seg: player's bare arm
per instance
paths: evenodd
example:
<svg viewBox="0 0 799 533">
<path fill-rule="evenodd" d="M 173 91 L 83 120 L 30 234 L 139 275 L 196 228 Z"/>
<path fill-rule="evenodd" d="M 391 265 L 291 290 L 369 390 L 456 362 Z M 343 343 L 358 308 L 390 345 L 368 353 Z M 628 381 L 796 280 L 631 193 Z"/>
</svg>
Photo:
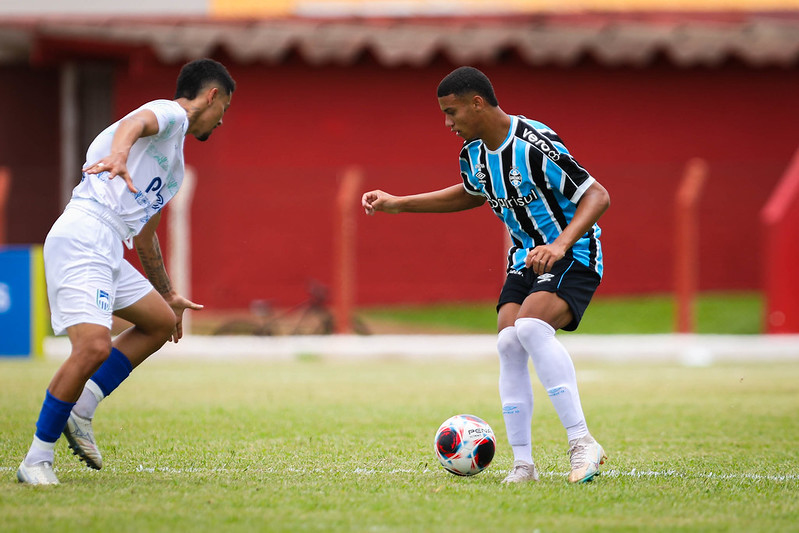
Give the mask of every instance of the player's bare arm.
<svg viewBox="0 0 799 533">
<path fill-rule="evenodd" d="M 127 169 L 127 158 L 131 148 L 138 139 L 156 134 L 159 130 L 157 119 L 154 113 L 149 110 L 142 110 L 122 120 L 116 130 L 112 142 L 111 151 L 109 155 L 86 167 L 83 171 L 90 174 L 109 173 L 109 180 L 119 176 L 126 182 L 129 190 L 133 193 L 137 192 Z"/>
<path fill-rule="evenodd" d="M 526 266 L 539 275 L 550 271 L 555 262 L 564 257 L 567 251 L 595 224 L 610 205 L 609 192 L 598 182 L 594 182 L 584 193 L 577 206 L 574 217 L 559 236 L 551 244 L 534 247 L 528 254 L 525 261 Z"/>
<path fill-rule="evenodd" d="M 176 327 L 171 340 L 176 343 L 182 336 L 182 320 L 184 309 L 201 310 L 203 306 L 192 302 L 176 293 L 173 288 L 169 277 L 166 271 L 160 246 L 156 231 L 162 212 L 158 212 L 155 216 L 151 218 L 134 239 L 134 243 L 143 268 L 146 275 L 154 287 L 174 311 L 176 318 Z"/>
<path fill-rule="evenodd" d="M 468 194 L 462 185 L 458 184 L 437 191 L 405 196 L 395 196 L 380 190 L 376 190 L 365 193 L 362 198 L 362 205 L 367 215 L 372 215 L 377 211 L 389 213 L 411 212 L 422 213 L 440 213 L 455 212 L 479 207 L 485 203 L 485 197 Z"/>
</svg>

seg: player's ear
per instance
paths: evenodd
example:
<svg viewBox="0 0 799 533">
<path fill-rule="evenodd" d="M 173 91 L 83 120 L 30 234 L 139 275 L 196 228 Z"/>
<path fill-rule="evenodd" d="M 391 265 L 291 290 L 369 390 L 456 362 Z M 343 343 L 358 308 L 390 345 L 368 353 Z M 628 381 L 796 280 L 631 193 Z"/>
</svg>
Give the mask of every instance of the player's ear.
<svg viewBox="0 0 799 533">
<path fill-rule="evenodd" d="M 207 91 L 206 96 L 206 100 L 208 105 L 210 106 L 217 97 L 220 90 L 216 87 L 212 87 Z"/>
</svg>

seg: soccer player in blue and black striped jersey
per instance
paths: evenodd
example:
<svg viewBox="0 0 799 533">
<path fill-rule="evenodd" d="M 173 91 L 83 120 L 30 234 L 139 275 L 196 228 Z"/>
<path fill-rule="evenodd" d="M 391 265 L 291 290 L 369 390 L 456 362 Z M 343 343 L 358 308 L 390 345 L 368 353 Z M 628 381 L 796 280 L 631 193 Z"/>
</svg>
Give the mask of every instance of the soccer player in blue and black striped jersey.
<svg viewBox="0 0 799 533">
<path fill-rule="evenodd" d="M 571 156 L 560 137 L 544 124 L 524 117 L 508 115 L 500 108 L 489 78 L 473 67 L 460 67 L 442 79 L 436 94 L 448 128 L 465 140 L 459 156 L 462 182 L 440 190 L 408 196 L 394 196 L 378 189 L 364 194 L 361 202 L 367 214 L 410 212 L 455 212 L 488 204 L 507 227 L 512 243 L 507 257 L 507 278 L 498 300 L 498 348 L 500 364 L 499 390 L 508 437 L 515 459 L 505 484 L 539 480 L 532 457 L 531 434 L 533 395 L 527 361 L 529 357 L 567 433 L 571 465 L 570 482 L 585 482 L 594 478 L 607 457 L 601 445 L 589 433 L 580 401 L 573 362 L 565 347 L 555 337 L 556 329 L 575 330 L 604 273 L 598 220 L 610 204 L 608 191 Z"/>
</svg>

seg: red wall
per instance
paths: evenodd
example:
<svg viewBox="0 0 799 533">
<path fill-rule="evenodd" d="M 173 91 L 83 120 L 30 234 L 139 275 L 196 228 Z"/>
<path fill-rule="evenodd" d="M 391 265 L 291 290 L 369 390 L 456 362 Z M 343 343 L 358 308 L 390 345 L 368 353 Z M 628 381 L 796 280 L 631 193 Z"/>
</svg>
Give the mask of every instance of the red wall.
<svg viewBox="0 0 799 533">
<path fill-rule="evenodd" d="M 364 189 L 379 188 L 402 195 L 459 183 L 457 158 L 461 141 L 446 129 L 434 93 L 439 80 L 454 67 L 443 59 L 423 68 L 382 68 L 367 58 L 353 66 L 312 67 L 295 60 L 279 66 L 227 64 L 239 85 L 223 124 L 206 143 L 186 141 L 187 162 L 198 170 L 199 181 L 193 209 L 193 298 L 211 308 L 244 308 L 254 299 L 268 299 L 281 306 L 301 302 L 310 279 L 332 282 L 333 209 L 339 172 L 350 164 L 362 165 L 366 178 Z M 600 295 L 672 290 L 672 202 L 686 160 L 696 156 L 707 158 L 711 172 L 702 201 L 700 290 L 756 289 L 761 286 L 758 214 L 797 146 L 799 69 L 752 69 L 735 63 L 714 69 L 679 69 L 665 63 L 643 68 L 608 68 L 589 63 L 570 68 L 535 68 L 509 57 L 498 64 L 480 67 L 492 78 L 502 109 L 543 121 L 559 133 L 580 162 L 611 191 L 612 206 L 601 221 L 607 272 Z M 446 215 L 380 215 L 358 219 L 357 304 L 494 299 L 503 278 L 504 230 L 487 207 L 469 212 Z M 171 97 L 178 68 L 159 66 L 145 72 L 123 72 L 118 81 L 118 115 L 150 98 Z"/>
<path fill-rule="evenodd" d="M 0 73 L 0 166 L 9 167 L 12 179 L 9 203 L 7 207 L 7 244 L 42 243 L 59 212 L 60 180 L 59 77 L 56 69 L 31 70 L 25 67 L 2 67 Z"/>
</svg>

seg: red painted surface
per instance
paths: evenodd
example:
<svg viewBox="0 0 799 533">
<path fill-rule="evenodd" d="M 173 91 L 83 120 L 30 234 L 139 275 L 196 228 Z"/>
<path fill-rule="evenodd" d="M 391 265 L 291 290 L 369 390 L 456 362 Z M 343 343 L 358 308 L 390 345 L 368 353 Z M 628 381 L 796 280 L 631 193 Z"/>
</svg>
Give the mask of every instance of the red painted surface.
<svg viewBox="0 0 799 533">
<path fill-rule="evenodd" d="M 767 244 L 764 264 L 766 297 L 765 330 L 769 333 L 799 333 L 799 327 L 799 256 L 799 149 L 762 212 L 763 230 Z"/>
<path fill-rule="evenodd" d="M 223 124 L 206 143 L 186 139 L 186 160 L 197 170 L 198 182 L 193 209 L 193 298 L 211 309 L 247 308 L 252 299 L 267 299 L 282 307 L 302 302 L 311 279 L 332 285 L 334 273 L 335 205 L 341 170 L 354 164 L 363 168 L 363 189 L 380 188 L 399 195 L 435 189 L 459 182 L 457 155 L 462 141 L 446 130 L 435 96 L 436 85 L 454 66 L 443 59 L 421 68 L 383 68 L 367 57 L 352 66 L 312 67 L 295 58 L 277 66 L 226 62 L 239 85 Z M 612 206 L 601 220 L 607 273 L 599 295 L 673 291 L 673 205 L 686 161 L 698 156 L 708 161 L 709 175 L 699 207 L 699 290 L 751 290 L 761 288 L 763 242 L 758 215 L 796 148 L 799 113 L 795 100 L 799 69 L 751 68 L 735 63 L 714 68 L 680 69 L 661 61 L 644 68 L 605 68 L 589 62 L 570 68 L 534 68 L 510 56 L 491 66 L 478 65 L 492 78 L 503 110 L 541 120 L 559 132 L 576 158 L 610 190 Z M 390 303 L 495 299 L 503 279 L 504 231 L 488 207 L 450 215 L 365 215 L 357 221 L 357 305 Z M 36 107 L 55 108 L 56 92 L 49 99 L 36 97 L 40 88 L 13 101 L 35 117 L 16 119 L 0 138 L 35 154 L 35 160 L 53 170 L 44 185 L 40 173 L 27 175 L 2 159 L 8 155 L 0 141 L 0 163 L 9 165 L 16 178 L 35 180 L 32 191 L 57 190 L 57 108 L 38 116 Z M 172 97 L 178 67 L 137 60 L 134 67 L 119 70 L 116 107 L 118 116 L 152 98 Z M 9 225 L 9 241 L 41 240 L 57 214 L 42 216 L 44 229 L 29 235 L 19 229 L 26 213 L 16 212 L 17 220 Z M 25 133 L 9 133 L 25 123 Z M 165 231 L 160 242 L 168 247 Z"/>
<path fill-rule="evenodd" d="M 59 124 L 59 79 L 57 70 L 49 69 L 32 70 L 26 67 L 7 66 L 0 68 L 0 159 L 0 165 L 7 168 L 11 177 L 8 203 L 6 207 L 6 243 L 11 244 L 23 244 L 42 243 L 52 224 L 59 214 L 60 137 Z"/>
</svg>

